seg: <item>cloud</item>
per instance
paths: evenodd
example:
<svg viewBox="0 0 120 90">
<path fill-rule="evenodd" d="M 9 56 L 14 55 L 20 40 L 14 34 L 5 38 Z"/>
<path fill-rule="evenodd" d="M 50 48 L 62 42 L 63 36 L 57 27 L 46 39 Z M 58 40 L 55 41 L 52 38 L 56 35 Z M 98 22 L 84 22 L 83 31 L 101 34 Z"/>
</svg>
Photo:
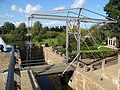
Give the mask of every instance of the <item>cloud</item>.
<svg viewBox="0 0 120 90">
<path fill-rule="evenodd" d="M 13 15 L 7 14 L 3 14 L 5 15 L 0 15 L 0 19 L 12 18 L 13 18 Z"/>
<path fill-rule="evenodd" d="M 60 21 L 50 21 L 52 22 L 43 23 L 45 27 L 46 26 L 50 26 L 61 25 L 64 23 Z"/>
<path fill-rule="evenodd" d="M 60 6 L 53 9 L 54 10 L 61 10 L 66 8 L 64 6 Z"/>
<path fill-rule="evenodd" d="M 20 13 L 23 12 L 22 8 L 20 7 L 15 6 L 17 5 L 12 5 L 11 8 L 12 11 L 15 11 Z"/>
<path fill-rule="evenodd" d="M 27 4 L 25 9 L 20 8 L 22 7 L 17 7 L 16 5 L 12 5 L 11 8 L 12 11 L 16 11 L 16 12 L 29 14 L 33 13 L 40 12 L 41 8 L 41 6 L 40 5 L 36 5 L 34 6 L 30 4 Z"/>
<path fill-rule="evenodd" d="M 71 8 L 81 8 L 83 5 L 85 1 L 86 0 L 78 0 L 74 1 L 74 2 L 71 6 Z"/>
<path fill-rule="evenodd" d="M 41 10 L 41 6 L 40 5 L 36 5 L 34 6 L 30 4 L 27 4 L 26 6 L 25 13 L 30 14 L 28 13 L 32 13 L 39 12 Z"/>
</svg>

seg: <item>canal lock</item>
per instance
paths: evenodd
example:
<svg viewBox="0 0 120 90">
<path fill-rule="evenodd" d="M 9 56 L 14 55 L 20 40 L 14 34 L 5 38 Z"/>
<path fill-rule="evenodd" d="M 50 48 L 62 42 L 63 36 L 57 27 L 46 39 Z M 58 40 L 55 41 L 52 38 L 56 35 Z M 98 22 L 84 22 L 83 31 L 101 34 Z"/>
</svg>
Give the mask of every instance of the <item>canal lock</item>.
<svg viewBox="0 0 120 90">
<path fill-rule="evenodd" d="M 61 76 L 59 73 L 59 75 L 57 74 L 53 75 L 41 76 L 36 76 L 37 82 L 38 82 L 41 89 L 44 90 L 73 90 L 68 84 L 68 82 L 70 79 L 73 73 L 74 72 L 70 72 Z M 31 49 L 31 57 L 29 56 L 27 56 L 29 51 L 28 52 L 28 48 L 26 42 L 25 42 L 23 46 L 20 47 L 21 56 L 23 67 L 25 67 L 27 65 L 31 66 L 38 65 L 42 65 L 47 64 L 44 59 L 43 50 L 41 46 L 39 47 L 37 47 L 33 45 L 33 47 Z M 36 62 L 36 64 L 29 64 L 33 62 Z M 36 60 L 43 60 L 41 61 L 40 62 L 40 63 Z M 25 66 L 25 63 L 29 63 L 27 64 Z M 35 60 L 37 61 L 34 61 Z"/>
</svg>

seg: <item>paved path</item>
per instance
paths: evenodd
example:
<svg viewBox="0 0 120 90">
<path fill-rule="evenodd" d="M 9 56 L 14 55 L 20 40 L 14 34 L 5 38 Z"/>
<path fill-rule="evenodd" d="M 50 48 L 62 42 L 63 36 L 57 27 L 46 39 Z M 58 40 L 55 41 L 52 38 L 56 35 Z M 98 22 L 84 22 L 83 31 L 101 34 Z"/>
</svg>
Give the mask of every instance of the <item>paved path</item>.
<svg viewBox="0 0 120 90">
<path fill-rule="evenodd" d="M 0 90 L 5 90 L 5 84 L 4 80 L 3 73 L 0 73 Z"/>
</svg>

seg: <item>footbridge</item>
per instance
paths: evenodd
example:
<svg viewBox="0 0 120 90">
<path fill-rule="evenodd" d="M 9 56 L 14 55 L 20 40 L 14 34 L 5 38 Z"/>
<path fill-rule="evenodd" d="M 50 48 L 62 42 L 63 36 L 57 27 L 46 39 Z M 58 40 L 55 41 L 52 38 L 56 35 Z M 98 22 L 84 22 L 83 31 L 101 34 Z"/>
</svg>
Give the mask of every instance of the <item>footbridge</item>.
<svg viewBox="0 0 120 90">
<path fill-rule="evenodd" d="M 40 76 L 48 75 L 57 74 L 62 74 L 62 73 L 68 66 L 68 64 L 53 64 L 51 65 L 46 65 L 34 66 L 30 67 L 26 67 L 22 70 L 30 70 L 28 69 L 32 70 L 35 75 Z M 66 73 L 72 71 L 74 71 L 75 68 L 71 66 L 67 69 Z"/>
</svg>

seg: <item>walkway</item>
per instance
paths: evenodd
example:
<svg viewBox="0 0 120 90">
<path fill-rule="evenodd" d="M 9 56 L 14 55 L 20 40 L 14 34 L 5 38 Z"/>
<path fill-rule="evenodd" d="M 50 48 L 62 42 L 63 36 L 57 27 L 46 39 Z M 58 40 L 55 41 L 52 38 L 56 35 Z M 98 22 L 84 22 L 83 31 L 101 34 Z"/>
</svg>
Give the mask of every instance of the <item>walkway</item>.
<svg viewBox="0 0 120 90">
<path fill-rule="evenodd" d="M 46 75 L 56 74 L 60 74 L 67 68 L 68 64 L 55 64 L 57 65 L 54 64 L 52 65 L 44 65 L 38 66 L 26 67 L 23 69 L 31 69 L 32 70 L 34 74 L 41 76 Z M 75 69 L 71 67 L 65 72 L 73 71 Z"/>
</svg>

